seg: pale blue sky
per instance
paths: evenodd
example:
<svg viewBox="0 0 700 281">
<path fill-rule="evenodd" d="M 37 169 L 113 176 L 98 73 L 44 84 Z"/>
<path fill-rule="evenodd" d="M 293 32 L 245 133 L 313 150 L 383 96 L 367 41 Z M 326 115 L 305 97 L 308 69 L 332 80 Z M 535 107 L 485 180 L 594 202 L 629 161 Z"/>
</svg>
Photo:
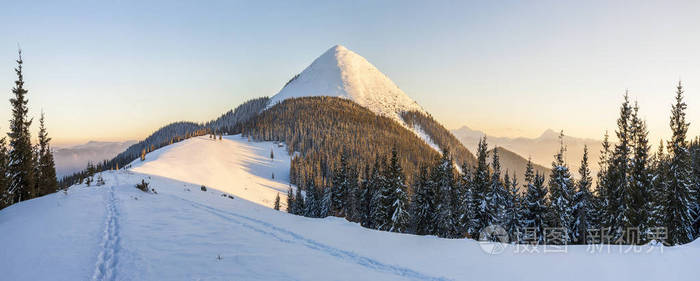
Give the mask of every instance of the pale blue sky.
<svg viewBox="0 0 700 281">
<path fill-rule="evenodd" d="M 675 84 L 680 77 L 686 83 L 690 122 L 700 122 L 700 2 L 640 1 L 322 1 L 61 1 L 1 1 L 0 6 L 0 81 L 8 99 L 15 78 L 12 70 L 18 41 L 25 52 L 26 78 L 32 112 L 36 117 L 41 108 L 46 111 L 50 133 L 59 145 L 90 140 L 117 140 L 142 138 L 166 123 L 180 120 L 207 121 L 251 98 L 275 94 L 288 79 L 333 45 L 340 43 L 368 59 L 449 128 L 465 125 L 499 136 L 537 136 L 547 128 L 560 129 L 573 136 L 600 138 L 604 130 L 614 130 L 617 108 L 626 87 L 638 99 L 652 134 L 652 143 L 668 135 L 668 117 Z M 9 103 L 0 107 L 0 121 L 9 119 Z M 692 125 L 691 136 L 700 133 L 699 126 Z M 7 130 L 6 121 L 0 123 L 0 130 Z"/>
</svg>

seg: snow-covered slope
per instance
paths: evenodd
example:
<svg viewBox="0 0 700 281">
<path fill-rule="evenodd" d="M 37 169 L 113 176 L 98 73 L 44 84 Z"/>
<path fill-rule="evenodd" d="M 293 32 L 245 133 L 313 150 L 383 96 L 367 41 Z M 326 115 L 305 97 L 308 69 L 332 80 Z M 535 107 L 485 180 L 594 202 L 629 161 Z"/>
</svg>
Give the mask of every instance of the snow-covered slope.
<svg viewBox="0 0 700 281">
<path fill-rule="evenodd" d="M 666 248 L 646 246 L 635 249 L 608 247 L 595 248 L 601 251 L 589 252 L 588 246 L 570 246 L 565 253 L 556 253 L 558 248 L 527 248 L 535 253 L 522 253 L 523 249 L 507 244 L 502 254 L 488 254 L 473 240 L 399 234 L 366 229 L 339 218 L 314 219 L 290 215 L 243 199 L 244 195 L 256 198 L 253 193 L 266 193 L 285 185 L 283 180 L 270 183 L 265 180 L 267 172 L 276 171 L 277 163 L 268 161 L 272 143 L 249 143 L 236 135 L 224 141 L 211 141 L 205 138 L 194 138 L 153 151 L 142 164 L 135 162 L 131 170 L 110 171 L 101 173 L 107 184 L 99 187 L 73 186 L 65 193 L 61 192 L 16 204 L 0 211 L 0 280 L 473 280 L 697 280 L 700 255 L 700 240 L 684 246 Z M 158 194 L 145 194 L 133 186 L 142 180 L 148 181 Z M 222 189 L 237 195 L 235 199 L 222 197 Z M 200 183 L 212 183 L 207 192 L 200 191 Z M 284 155 L 275 151 L 275 158 Z"/>
<path fill-rule="evenodd" d="M 289 186 L 290 157 L 284 146 L 268 142 L 249 142 L 237 134 L 236 136 L 227 136 L 222 140 L 214 140 L 207 137 L 197 137 L 159 149 L 146 155 L 145 162 L 138 159 L 131 163 L 131 171 L 147 174 L 162 176 L 189 183 L 215 187 L 220 190 L 241 198 L 266 206 L 272 207 L 274 198 L 279 192 L 284 200 Z"/>
<path fill-rule="evenodd" d="M 312 96 L 331 96 L 349 99 L 365 107 L 378 114 L 392 118 L 401 124 L 404 123 L 400 116 L 400 112 L 413 110 L 425 113 L 423 109 L 386 76 L 364 58 L 342 46 L 336 45 L 320 56 L 310 65 L 283 87 L 281 91 L 270 99 L 269 107 L 288 98 Z"/>
</svg>

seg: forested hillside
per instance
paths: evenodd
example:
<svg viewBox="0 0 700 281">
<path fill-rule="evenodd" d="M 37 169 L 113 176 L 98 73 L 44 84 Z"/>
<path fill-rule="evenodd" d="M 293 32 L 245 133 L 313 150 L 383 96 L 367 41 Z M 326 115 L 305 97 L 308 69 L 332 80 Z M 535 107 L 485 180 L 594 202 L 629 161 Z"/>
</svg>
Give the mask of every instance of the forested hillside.
<svg viewBox="0 0 700 281">
<path fill-rule="evenodd" d="M 394 146 L 402 157 L 400 161 L 409 179 L 417 172 L 419 164 L 431 162 L 439 157 L 439 153 L 433 149 L 411 131 L 389 118 L 375 114 L 366 108 L 346 99 L 330 97 L 306 97 L 285 100 L 253 118 L 242 126 L 242 133 L 257 141 L 281 141 L 286 143 L 290 153 L 295 152 L 299 153 L 292 161 L 290 176 L 292 183 L 302 185 L 311 180 L 315 186 L 326 186 L 330 184 L 333 170 L 339 166 L 341 155 L 345 152 L 348 156 L 348 164 L 358 171 L 363 171 L 365 167 L 374 162 L 379 155 L 389 155 Z M 459 159 L 474 159 L 470 154 Z"/>
<path fill-rule="evenodd" d="M 476 159 L 474 155 L 466 149 L 462 143 L 448 130 L 430 116 L 418 111 L 410 111 L 401 113 L 401 116 L 408 126 L 411 127 L 419 126 L 432 140 L 437 145 L 442 149 L 447 149 L 453 157 L 454 161 L 459 165 L 466 162 L 469 166 L 476 164 Z"/>
</svg>

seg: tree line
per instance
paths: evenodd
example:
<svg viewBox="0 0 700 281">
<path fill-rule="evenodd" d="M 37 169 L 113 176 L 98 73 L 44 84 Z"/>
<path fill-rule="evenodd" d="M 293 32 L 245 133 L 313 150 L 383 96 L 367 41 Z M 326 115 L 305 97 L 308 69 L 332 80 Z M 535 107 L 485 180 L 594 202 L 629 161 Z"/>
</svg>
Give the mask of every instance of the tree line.
<svg viewBox="0 0 700 281">
<path fill-rule="evenodd" d="M 45 117 L 43 111 L 39 120 L 38 142 L 33 145 L 29 129 L 33 121 L 28 115 L 28 91 L 24 86 L 23 66 L 22 53 L 20 49 L 15 72 L 17 76 L 10 100 L 12 111 L 8 135 L 0 139 L 0 209 L 16 203 L 52 193 L 57 191 L 58 187 L 53 156 L 50 146 L 51 139 L 48 135 L 45 123 Z"/>
<path fill-rule="evenodd" d="M 319 186 L 312 180 L 297 183 L 300 188 L 288 192 L 287 211 L 294 214 L 312 217 L 339 216 L 373 229 L 422 235 L 434 235 L 447 238 L 479 237 L 481 230 L 495 224 L 505 230 L 510 241 L 522 243 L 571 244 L 643 244 L 655 239 L 669 245 L 685 244 L 700 236 L 700 140 L 688 141 L 686 136 L 689 124 L 685 119 L 686 105 L 683 99 L 683 87 L 679 82 L 671 111 L 670 124 L 673 136 L 666 143 L 660 142 L 657 153 L 651 153 L 645 121 L 639 116 L 639 106 L 629 101 L 629 95 L 625 93 L 615 131 L 617 142 L 611 143 L 606 132 L 599 162 L 601 169 L 597 175 L 592 175 L 586 146 L 576 180 L 564 159 L 566 151 L 562 132 L 560 136 L 560 146 L 554 157 L 550 174 L 546 175 L 534 172 L 533 163 L 528 161 L 522 185 L 524 191 L 520 192 L 518 179 L 501 169 L 497 148 L 493 150 L 492 161 L 487 163 L 488 147 L 485 137 L 479 143 L 475 165 L 465 163 L 458 169 L 448 150 L 443 150 L 442 155 L 420 165 L 412 185 L 408 185 L 396 147 L 388 154 L 378 153 L 372 165 L 361 166 L 353 164 L 347 151 L 341 154 L 338 165 L 331 173 L 331 182 L 325 186 Z"/>
</svg>

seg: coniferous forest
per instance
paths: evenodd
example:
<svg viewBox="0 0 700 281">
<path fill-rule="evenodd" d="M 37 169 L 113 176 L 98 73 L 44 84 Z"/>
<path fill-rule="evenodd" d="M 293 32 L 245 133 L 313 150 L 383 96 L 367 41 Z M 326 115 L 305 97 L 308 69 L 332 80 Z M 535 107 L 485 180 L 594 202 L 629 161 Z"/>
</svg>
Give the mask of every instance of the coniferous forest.
<svg viewBox="0 0 700 281">
<path fill-rule="evenodd" d="M 10 205 L 55 192 L 59 189 L 56 177 L 55 166 L 50 145 L 51 139 L 48 135 L 43 111 L 39 120 L 38 141 L 32 145 L 32 138 L 29 129 L 33 120 L 28 114 L 28 96 L 29 92 L 25 87 L 22 54 L 20 49 L 15 70 L 17 78 L 12 89 L 12 95 L 10 99 L 12 110 L 8 136 L 0 138 L 0 210 Z"/>
<path fill-rule="evenodd" d="M 566 146 L 560 133 L 560 148 L 556 148 L 549 175 L 534 172 L 532 162 L 528 163 L 524 179 L 518 179 L 501 170 L 497 149 L 493 149 L 492 163 L 487 162 L 488 145 L 486 139 L 481 140 L 474 165 L 465 162 L 458 168 L 454 158 L 448 150 L 428 161 L 418 161 L 406 164 L 407 155 L 399 155 L 399 151 L 413 151 L 408 149 L 375 150 L 374 161 L 364 162 L 372 156 L 356 157 L 351 149 L 343 149 L 331 172 L 309 169 L 307 173 L 322 173 L 331 180 L 321 182 L 298 176 L 296 182 L 301 188 L 288 191 L 287 212 L 312 217 L 339 216 L 373 229 L 450 238 L 478 238 L 482 229 L 494 225 L 504 228 L 511 242 L 535 244 L 641 244 L 656 241 L 669 245 L 686 244 L 700 236 L 700 139 L 689 141 L 687 135 L 689 123 L 685 118 L 686 106 L 681 82 L 676 87 L 670 117 L 671 139 L 659 144 L 656 152 L 651 151 L 645 121 L 640 118 L 640 108 L 625 94 L 619 112 L 614 142 L 605 134 L 600 159 L 589 159 L 586 147 L 579 171 L 571 171 L 565 160 Z M 252 134 L 264 138 L 275 138 L 281 129 L 263 130 L 259 128 Z M 597 175 L 591 175 L 590 162 L 598 160 L 602 168 Z M 315 167 L 326 167 L 319 160 Z M 503 237 L 486 238 L 502 241 Z M 290 145 L 296 151 L 306 151 Z"/>
</svg>

